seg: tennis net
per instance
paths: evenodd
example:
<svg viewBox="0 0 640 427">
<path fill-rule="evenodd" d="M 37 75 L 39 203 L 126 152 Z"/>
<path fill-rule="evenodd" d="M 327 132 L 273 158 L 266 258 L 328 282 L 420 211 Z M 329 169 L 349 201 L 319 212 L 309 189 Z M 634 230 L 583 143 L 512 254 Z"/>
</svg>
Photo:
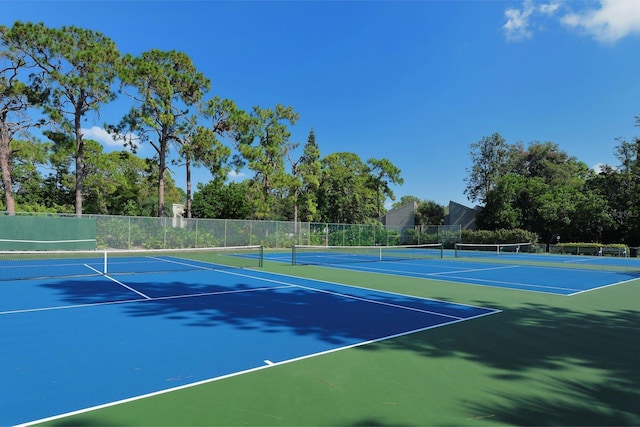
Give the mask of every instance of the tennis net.
<svg viewBox="0 0 640 427">
<path fill-rule="evenodd" d="M 421 245 L 383 246 L 329 246 L 295 245 L 292 248 L 292 265 L 318 265 L 380 261 L 416 260 L 421 259 L 443 258 L 443 248 L 442 244 L 423 244 Z"/>
<path fill-rule="evenodd" d="M 175 272 L 224 268 L 242 268 L 261 267 L 263 262 L 263 246 L 250 246 L 176 249 L 80 251 L 0 251 L 0 281 L 47 278 L 92 276 L 110 274 L 108 275 L 143 273 Z"/>
<path fill-rule="evenodd" d="M 532 243 L 498 244 L 485 244 L 463 243 L 455 243 L 455 256 L 458 257 L 491 256 L 524 253 L 528 253 L 532 252 Z"/>
</svg>

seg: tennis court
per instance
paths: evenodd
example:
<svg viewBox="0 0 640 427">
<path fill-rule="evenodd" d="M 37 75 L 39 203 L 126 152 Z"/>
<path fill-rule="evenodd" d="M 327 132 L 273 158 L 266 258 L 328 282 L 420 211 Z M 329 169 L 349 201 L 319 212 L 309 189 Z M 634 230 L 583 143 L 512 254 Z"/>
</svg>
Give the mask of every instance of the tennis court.
<svg viewBox="0 0 640 427">
<path fill-rule="evenodd" d="M 627 258 L 516 253 L 500 256 L 487 252 L 474 253 L 455 259 L 453 251 L 441 251 L 436 244 L 400 247 L 299 247 L 290 255 L 283 253 L 267 254 L 265 259 L 280 262 L 290 262 L 303 265 L 320 265 L 336 268 L 388 275 L 450 281 L 472 285 L 498 287 L 519 290 L 564 295 L 575 295 L 583 292 L 627 282 L 640 277 L 640 260 Z"/>
<path fill-rule="evenodd" d="M 43 259 L 31 257 L 0 261 L 0 331 L 4 340 L 0 360 L 4 393 L 0 405 L 0 425 L 27 424 L 41 420 L 191 386 L 331 352 L 493 314 L 498 310 L 378 291 L 323 281 L 286 276 L 254 269 L 238 269 L 238 262 L 255 264 L 260 252 L 223 253 L 224 260 L 233 260 L 219 265 L 220 253 L 213 258 L 204 251 L 194 251 L 186 258 L 179 258 L 177 253 L 140 253 L 128 258 L 121 254 L 108 258 L 99 253 L 91 257 L 70 258 L 61 254 Z"/>
</svg>

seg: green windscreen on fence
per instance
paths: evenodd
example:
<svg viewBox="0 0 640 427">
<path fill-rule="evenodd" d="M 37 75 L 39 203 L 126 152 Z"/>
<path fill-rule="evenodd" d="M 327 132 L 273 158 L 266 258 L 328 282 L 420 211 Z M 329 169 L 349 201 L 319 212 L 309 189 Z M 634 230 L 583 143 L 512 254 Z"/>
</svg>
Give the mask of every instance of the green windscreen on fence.
<svg viewBox="0 0 640 427">
<path fill-rule="evenodd" d="M 12 216 L 0 216 L 0 250 L 96 250 L 96 220 L 92 218 L 66 217 Z"/>
</svg>

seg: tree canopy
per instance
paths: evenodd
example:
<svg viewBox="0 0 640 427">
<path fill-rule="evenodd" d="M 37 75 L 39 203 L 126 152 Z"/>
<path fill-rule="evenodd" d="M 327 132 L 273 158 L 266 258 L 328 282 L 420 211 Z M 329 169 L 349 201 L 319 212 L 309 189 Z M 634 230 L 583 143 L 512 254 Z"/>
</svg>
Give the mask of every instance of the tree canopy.
<svg viewBox="0 0 640 427">
<path fill-rule="evenodd" d="M 482 158 L 483 152 L 477 150 L 478 144 L 472 146 L 472 159 L 479 164 L 472 170 L 481 172 L 479 177 L 470 177 L 468 192 L 478 194 L 475 184 L 483 182 L 482 198 L 485 203 L 477 219 L 477 226 L 484 229 L 519 228 L 537 233 L 542 242 L 550 243 L 558 235 L 562 235 L 564 240 L 583 242 L 624 242 L 638 244 L 637 228 L 632 222 L 640 200 L 633 189 L 640 175 L 631 171 L 638 148 L 637 143 L 621 142 L 617 149 L 622 164 L 620 168 L 605 166 L 599 174 L 580 161 L 560 149 L 558 145 L 550 142 L 532 142 L 525 148 L 521 143 L 510 145 L 496 136 L 491 141 L 500 141 L 500 161 L 490 168 L 480 168 L 496 159 L 495 151 L 486 151 L 488 158 Z M 487 169 L 492 169 L 494 173 L 483 173 Z M 484 138 L 479 145 L 484 145 L 488 139 Z"/>
<path fill-rule="evenodd" d="M 18 210 L 43 210 L 64 212 L 145 215 L 167 215 L 173 203 L 187 204 L 187 217 L 192 214 L 192 199 L 198 202 L 193 210 L 195 216 L 227 215 L 264 219 L 359 221 L 374 220 L 384 211 L 385 199 L 394 197 L 391 185 L 402 183 L 401 171 L 387 159 L 370 159 L 366 164 L 353 152 L 348 157 L 348 164 L 357 168 L 357 185 L 351 192 L 351 202 L 363 204 L 347 207 L 340 198 L 322 198 L 321 185 L 336 184 L 331 175 L 336 164 L 330 155 L 323 159 L 313 129 L 300 154 L 298 142 L 291 140 L 291 129 L 301 117 L 292 106 L 277 104 L 271 109 L 256 105 L 248 112 L 238 107 L 233 100 L 212 96 L 205 100 L 212 84 L 184 51 L 151 49 L 139 54 L 120 54 L 114 42 L 100 33 L 76 27 L 50 28 L 43 24 L 16 21 L 12 27 L 0 26 L 0 166 L 2 173 L 3 208 L 12 213 Z M 117 98 L 125 112 L 117 123 L 104 123 L 105 129 L 122 144 L 122 149 L 105 153 L 100 143 L 84 138 L 82 125 L 90 111 L 99 117 L 103 106 Z M 205 168 L 211 175 L 211 183 L 199 185 L 192 196 L 191 167 Z M 171 175 L 172 167 L 184 167 L 186 172 L 186 193 L 177 187 Z M 241 182 L 228 182 L 231 171 L 252 174 Z M 152 155 L 147 158 L 138 157 L 138 151 L 149 153 L 144 147 L 152 148 Z M 32 129 L 42 127 L 39 134 Z"/>
<path fill-rule="evenodd" d="M 72 26 L 57 28 L 17 21 L 12 27 L 0 26 L 0 130 L 1 208 L 11 214 L 20 211 L 47 211 L 139 215 L 168 215 L 172 203 L 187 204 L 187 216 L 222 217 L 346 223 L 376 222 L 385 212 L 386 200 L 395 200 L 394 188 L 405 183 L 400 169 L 388 158 L 370 158 L 364 162 L 357 153 L 343 151 L 321 155 L 321 138 L 312 128 L 304 146 L 292 139 L 292 129 L 301 117 L 294 107 L 277 103 L 272 108 L 256 105 L 246 112 L 232 100 L 209 94 L 212 84 L 184 51 L 151 49 L 139 54 L 121 54 L 112 40 L 100 33 Z M 640 244 L 640 138 L 619 139 L 615 151 L 619 165 L 604 165 L 596 172 L 552 142 L 509 143 L 497 132 L 470 144 L 471 166 L 464 180 L 466 197 L 483 205 L 476 222 L 482 229 L 521 228 L 538 234 L 543 242 L 560 233 L 570 240 Z M 84 136 L 82 124 L 92 112 L 98 117 L 104 106 L 117 98 L 125 106 L 120 121 L 103 126 L 123 145 L 121 150 L 106 152 L 101 144 Z M 441 224 L 444 220 L 445 208 L 432 201 L 404 195 L 398 203 L 416 202 L 416 225 Z M 200 183 L 192 195 L 191 167 L 205 168 L 211 175 L 210 183 Z M 171 167 L 186 168 L 186 192 L 176 185 Z M 137 156 L 139 147 L 151 147 L 152 155 L 146 158 Z"/>
<path fill-rule="evenodd" d="M 101 106 L 116 98 L 112 86 L 115 81 L 120 54 L 114 42 L 100 33 L 73 26 L 63 27 L 59 29 L 50 28 L 41 23 L 37 24 L 16 22 L 12 28 L 1 27 L 2 42 L 13 56 L 17 55 L 30 63 L 35 70 L 26 77 L 32 86 L 40 86 L 42 91 L 46 90 L 50 91 L 48 101 L 40 103 L 43 112 L 59 125 L 62 130 L 74 136 L 75 178 L 75 210 L 78 215 L 82 215 L 84 176 L 84 142 L 81 125 L 83 117 L 90 111 L 98 111 Z"/>
</svg>

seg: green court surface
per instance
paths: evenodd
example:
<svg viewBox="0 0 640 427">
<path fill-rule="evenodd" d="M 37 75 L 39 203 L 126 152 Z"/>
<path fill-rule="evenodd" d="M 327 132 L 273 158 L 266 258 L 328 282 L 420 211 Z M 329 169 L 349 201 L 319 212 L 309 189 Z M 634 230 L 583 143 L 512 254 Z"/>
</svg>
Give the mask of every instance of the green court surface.
<svg viewBox="0 0 640 427">
<path fill-rule="evenodd" d="M 199 425 L 204 426 L 401 426 L 448 425 L 490 426 L 504 425 L 640 425 L 640 290 L 640 281 L 636 280 L 569 297 L 432 280 L 389 276 L 310 266 L 294 267 L 266 262 L 265 270 L 453 302 L 500 309 L 501 313 L 362 346 L 334 352 L 104 408 L 49 422 L 48 425 L 155 426 Z"/>
</svg>

